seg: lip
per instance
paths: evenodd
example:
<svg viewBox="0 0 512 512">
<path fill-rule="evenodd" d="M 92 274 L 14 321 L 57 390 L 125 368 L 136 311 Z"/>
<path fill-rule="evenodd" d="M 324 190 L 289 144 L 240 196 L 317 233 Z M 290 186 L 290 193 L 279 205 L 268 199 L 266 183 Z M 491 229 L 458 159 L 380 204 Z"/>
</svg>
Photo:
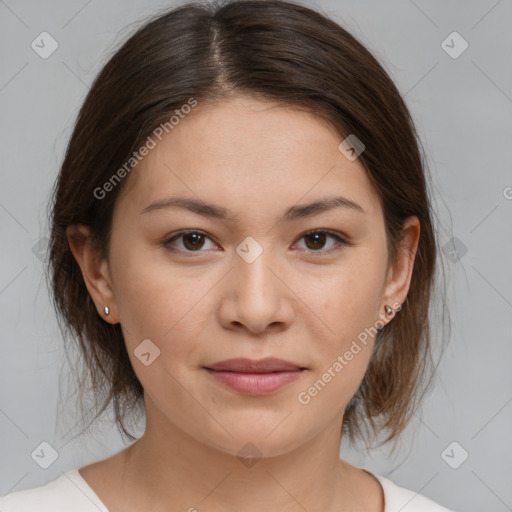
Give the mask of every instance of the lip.
<svg viewBox="0 0 512 512">
<path fill-rule="evenodd" d="M 227 371 L 243 373 L 267 373 L 274 372 L 297 371 L 305 368 L 291 362 L 273 357 L 269 357 L 259 360 L 254 360 L 247 358 L 235 358 L 222 361 L 206 366 L 207 369 L 219 371 Z"/>
<path fill-rule="evenodd" d="M 230 389 L 246 395 L 266 395 L 274 392 L 297 379 L 306 369 L 290 362 L 275 358 L 267 358 L 260 360 L 254 360 L 243 358 L 236 358 L 223 361 L 204 367 L 213 378 L 225 386 Z"/>
</svg>

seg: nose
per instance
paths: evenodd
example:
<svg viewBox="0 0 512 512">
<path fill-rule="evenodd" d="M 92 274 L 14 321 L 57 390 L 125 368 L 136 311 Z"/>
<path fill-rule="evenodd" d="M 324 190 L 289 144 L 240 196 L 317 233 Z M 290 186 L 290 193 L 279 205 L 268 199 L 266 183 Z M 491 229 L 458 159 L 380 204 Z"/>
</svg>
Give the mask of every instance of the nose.
<svg viewBox="0 0 512 512">
<path fill-rule="evenodd" d="M 224 281 L 219 312 L 222 325 L 229 329 L 245 329 L 252 334 L 258 335 L 269 330 L 277 331 L 284 330 L 290 326 L 295 315 L 294 304 L 293 283 L 286 283 L 290 279 L 290 272 L 284 272 L 283 265 L 279 263 L 273 258 L 270 250 L 264 250 L 260 256 L 250 263 L 238 256 L 234 257 L 233 267 Z"/>
</svg>

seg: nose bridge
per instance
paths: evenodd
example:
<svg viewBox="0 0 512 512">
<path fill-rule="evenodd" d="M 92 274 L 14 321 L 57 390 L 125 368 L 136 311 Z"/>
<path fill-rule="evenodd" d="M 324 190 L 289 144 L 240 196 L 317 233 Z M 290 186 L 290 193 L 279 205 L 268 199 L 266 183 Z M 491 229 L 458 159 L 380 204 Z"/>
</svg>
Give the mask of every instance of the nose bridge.
<svg viewBox="0 0 512 512">
<path fill-rule="evenodd" d="M 234 267 L 231 273 L 231 290 L 232 310 L 231 322 L 235 321 L 243 324 L 252 331 L 264 330 L 267 325 L 277 322 L 285 322 L 289 319 L 286 312 L 290 312 L 291 308 L 287 303 L 286 288 L 278 277 L 280 272 L 276 254 L 270 247 L 269 237 L 266 242 L 258 241 L 251 237 L 247 237 L 237 248 L 233 263 Z"/>
<path fill-rule="evenodd" d="M 239 294 L 248 295 L 256 300 L 260 299 L 271 298 L 264 295 L 270 295 L 270 293 L 275 286 L 276 277 L 270 269 L 276 266 L 275 252 L 271 250 L 269 239 L 263 241 L 260 237 L 259 241 L 249 235 L 237 246 L 236 251 L 237 255 L 234 259 L 235 271 L 235 277 Z"/>
</svg>

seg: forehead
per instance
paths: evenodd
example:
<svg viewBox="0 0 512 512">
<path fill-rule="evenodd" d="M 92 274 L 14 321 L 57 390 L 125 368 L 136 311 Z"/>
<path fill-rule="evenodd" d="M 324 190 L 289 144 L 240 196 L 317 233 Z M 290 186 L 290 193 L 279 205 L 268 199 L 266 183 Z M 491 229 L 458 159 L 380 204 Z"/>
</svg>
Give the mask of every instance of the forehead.
<svg viewBox="0 0 512 512">
<path fill-rule="evenodd" d="M 236 98 L 213 104 L 199 104 L 164 136 L 136 167 L 129 177 L 130 185 L 126 190 L 126 204 L 139 212 L 153 201 L 169 196 L 184 195 L 226 205 L 235 214 L 242 212 L 250 214 L 270 209 L 281 210 L 286 206 L 337 193 L 355 201 L 369 214 L 375 213 L 378 198 L 360 160 L 351 161 L 338 149 L 342 139 L 324 119 L 311 113 L 274 103 L 247 98 Z"/>
</svg>

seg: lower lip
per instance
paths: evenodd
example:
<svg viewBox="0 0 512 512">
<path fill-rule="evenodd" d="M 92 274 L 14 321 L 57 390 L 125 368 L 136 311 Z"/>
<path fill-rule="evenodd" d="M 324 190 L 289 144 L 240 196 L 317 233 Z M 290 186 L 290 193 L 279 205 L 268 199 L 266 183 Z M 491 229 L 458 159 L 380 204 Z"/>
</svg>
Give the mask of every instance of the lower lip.
<svg viewBox="0 0 512 512">
<path fill-rule="evenodd" d="M 226 371 L 216 371 L 206 368 L 209 374 L 226 386 L 240 393 L 248 395 L 263 395 L 271 393 L 291 382 L 295 380 L 301 375 L 304 370 L 287 371 L 268 373 L 242 373 Z"/>
</svg>

